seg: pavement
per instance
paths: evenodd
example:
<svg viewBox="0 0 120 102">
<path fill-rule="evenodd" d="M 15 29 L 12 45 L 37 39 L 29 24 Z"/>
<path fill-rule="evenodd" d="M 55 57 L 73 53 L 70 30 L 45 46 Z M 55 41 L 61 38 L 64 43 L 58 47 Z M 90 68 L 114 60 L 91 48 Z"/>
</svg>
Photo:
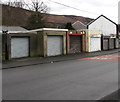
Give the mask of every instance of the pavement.
<svg viewBox="0 0 120 102">
<path fill-rule="evenodd" d="M 107 101 L 107 100 L 111 102 L 111 101 L 118 102 L 120 101 L 120 93 L 119 95 L 120 90 L 116 90 L 118 91 L 115 91 L 112 93 L 104 97 L 97 101 L 95 102 L 102 102 Z"/>
<path fill-rule="evenodd" d="M 88 53 L 82 52 L 84 53 L 75 54 L 63 55 L 59 56 L 45 57 L 33 57 L 25 58 L 15 59 L 8 61 L 3 61 L 2 67 L 3 69 L 14 68 L 26 66 L 36 65 L 41 64 L 50 63 L 64 61 L 77 59 L 89 57 L 98 56 L 110 54 L 116 53 L 120 51 L 119 49 L 115 49 L 111 50 L 105 51 L 92 52 Z"/>
</svg>

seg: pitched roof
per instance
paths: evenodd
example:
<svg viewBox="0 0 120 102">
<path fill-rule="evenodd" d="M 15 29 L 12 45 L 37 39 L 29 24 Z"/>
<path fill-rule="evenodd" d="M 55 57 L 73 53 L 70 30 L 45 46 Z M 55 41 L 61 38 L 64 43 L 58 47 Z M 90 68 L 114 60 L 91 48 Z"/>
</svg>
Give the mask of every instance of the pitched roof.
<svg viewBox="0 0 120 102">
<path fill-rule="evenodd" d="M 93 20 L 89 23 L 86 25 L 88 26 L 94 22 L 101 17 L 104 17 L 105 18 L 114 24 L 117 25 L 117 24 L 105 16 L 104 15 L 100 15 L 100 16 Z"/>
<path fill-rule="evenodd" d="M 77 21 L 72 24 L 72 25 L 75 30 L 86 29 L 88 27 L 86 25 L 79 21 Z"/>
</svg>

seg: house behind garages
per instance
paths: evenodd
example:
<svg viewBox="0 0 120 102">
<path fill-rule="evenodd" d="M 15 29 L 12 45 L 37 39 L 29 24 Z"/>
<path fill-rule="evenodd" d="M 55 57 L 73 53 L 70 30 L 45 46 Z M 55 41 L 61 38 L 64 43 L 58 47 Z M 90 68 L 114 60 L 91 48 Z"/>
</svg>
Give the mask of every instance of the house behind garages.
<svg viewBox="0 0 120 102">
<path fill-rule="evenodd" d="M 77 21 L 72 24 L 73 28 L 77 31 L 83 29 L 87 29 L 87 25 L 86 25 L 83 23 L 79 21 Z"/>
<path fill-rule="evenodd" d="M 117 37 L 118 33 L 118 28 L 117 24 L 105 16 L 104 15 L 100 15 L 100 16 L 91 22 L 87 25 L 88 30 L 96 30 L 101 31 L 102 35 L 102 39 L 103 37 L 102 41 L 101 45 L 103 46 L 101 46 L 103 50 L 114 49 L 118 41 L 118 35 Z"/>
</svg>

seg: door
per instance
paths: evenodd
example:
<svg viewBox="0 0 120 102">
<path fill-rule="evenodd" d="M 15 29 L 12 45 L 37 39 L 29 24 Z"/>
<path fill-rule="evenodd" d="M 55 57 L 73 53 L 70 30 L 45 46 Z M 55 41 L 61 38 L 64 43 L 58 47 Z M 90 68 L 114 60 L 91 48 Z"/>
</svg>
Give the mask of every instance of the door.
<svg viewBox="0 0 120 102">
<path fill-rule="evenodd" d="M 103 44 L 102 47 L 103 45 L 103 50 L 108 50 L 109 46 L 108 48 L 109 44 L 109 39 L 105 38 L 107 39 L 104 38 L 103 40 Z"/>
<path fill-rule="evenodd" d="M 63 42 L 62 44 L 63 40 L 63 36 L 48 36 L 47 43 L 47 56 L 51 56 L 62 55 L 62 54 L 63 50 L 62 52 L 63 46 Z"/>
<path fill-rule="evenodd" d="M 110 49 L 114 49 L 115 47 L 115 42 L 114 38 L 112 38 L 110 39 L 110 43 L 109 47 Z"/>
<path fill-rule="evenodd" d="M 96 51 L 100 51 L 101 49 L 101 39 L 99 38 L 91 38 L 90 41 L 90 51 L 92 52 Z"/>
<path fill-rule="evenodd" d="M 28 57 L 29 55 L 29 38 L 27 37 L 15 37 L 11 38 L 11 58 L 15 58 Z"/>
<path fill-rule="evenodd" d="M 77 53 L 82 52 L 82 36 L 72 36 L 71 34 L 70 39 L 70 53 Z"/>
<path fill-rule="evenodd" d="M 115 40 L 115 48 L 119 48 L 119 39 L 117 37 Z"/>
</svg>

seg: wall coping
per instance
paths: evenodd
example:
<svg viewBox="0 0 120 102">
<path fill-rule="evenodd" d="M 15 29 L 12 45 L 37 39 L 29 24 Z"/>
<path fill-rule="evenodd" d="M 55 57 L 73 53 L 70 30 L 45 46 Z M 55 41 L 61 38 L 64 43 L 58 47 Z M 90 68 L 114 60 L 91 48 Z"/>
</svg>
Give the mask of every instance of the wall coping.
<svg viewBox="0 0 120 102">
<path fill-rule="evenodd" d="M 12 31 L 8 32 L 8 34 L 13 33 L 35 33 L 41 31 L 64 31 L 65 32 L 69 30 L 67 29 L 62 29 L 50 28 L 42 28 L 40 29 L 31 30 L 25 31 Z"/>
</svg>

